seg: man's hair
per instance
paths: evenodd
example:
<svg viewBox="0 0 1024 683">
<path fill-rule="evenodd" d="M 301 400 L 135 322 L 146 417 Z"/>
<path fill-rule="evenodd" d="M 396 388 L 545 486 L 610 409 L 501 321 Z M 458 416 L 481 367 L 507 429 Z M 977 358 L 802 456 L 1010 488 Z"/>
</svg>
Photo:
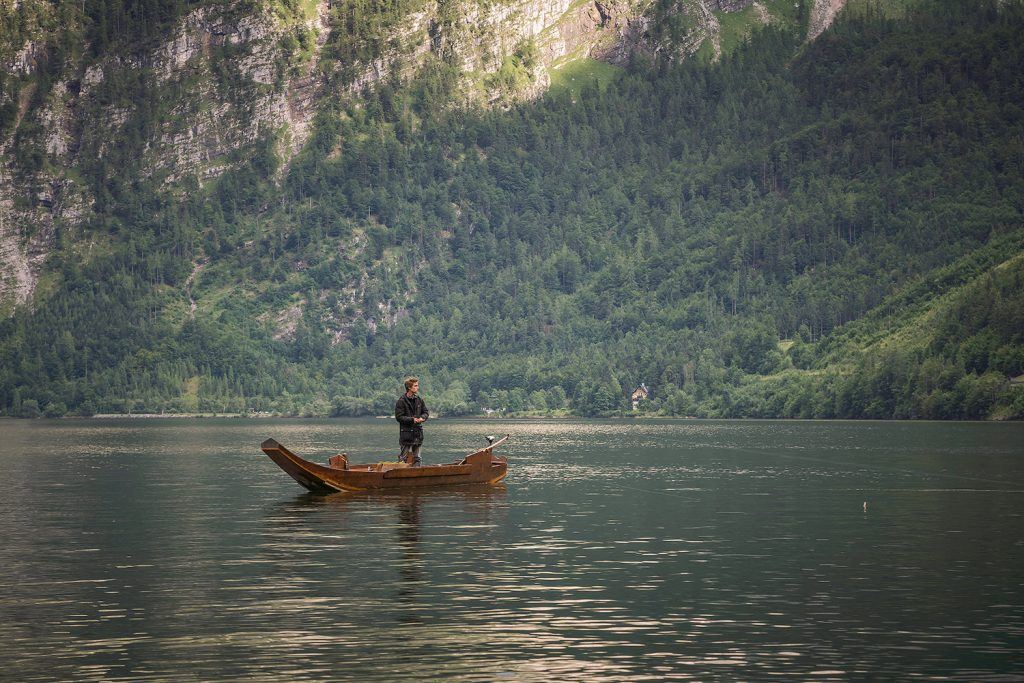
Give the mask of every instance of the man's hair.
<svg viewBox="0 0 1024 683">
<path fill-rule="evenodd" d="M 405 380 L 404 384 L 407 392 L 411 389 L 411 386 L 419 381 L 417 377 L 410 377 Z"/>
</svg>

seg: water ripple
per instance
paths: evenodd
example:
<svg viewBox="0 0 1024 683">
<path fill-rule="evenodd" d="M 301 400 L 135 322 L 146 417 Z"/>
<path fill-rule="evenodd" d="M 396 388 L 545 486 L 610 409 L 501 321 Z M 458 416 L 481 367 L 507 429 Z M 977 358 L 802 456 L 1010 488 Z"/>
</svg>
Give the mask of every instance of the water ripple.
<svg viewBox="0 0 1024 683">
<path fill-rule="evenodd" d="M 343 449 L 359 461 L 387 456 L 395 431 L 388 421 L 68 421 L 3 423 L 6 451 L 0 458 L 9 493 L 0 503 L 0 635 L 7 646 L 0 659 L 3 680 L 161 681 L 242 679 L 265 680 L 649 681 L 763 679 L 842 680 L 874 677 L 988 680 L 1024 678 L 1024 597 L 1018 568 L 1024 566 L 1021 425 L 656 421 L 438 421 L 430 426 L 427 462 L 457 459 L 497 428 L 513 432 L 507 486 L 387 495 L 307 496 L 257 451 L 256 444 L 269 435 L 317 461 Z"/>
</svg>

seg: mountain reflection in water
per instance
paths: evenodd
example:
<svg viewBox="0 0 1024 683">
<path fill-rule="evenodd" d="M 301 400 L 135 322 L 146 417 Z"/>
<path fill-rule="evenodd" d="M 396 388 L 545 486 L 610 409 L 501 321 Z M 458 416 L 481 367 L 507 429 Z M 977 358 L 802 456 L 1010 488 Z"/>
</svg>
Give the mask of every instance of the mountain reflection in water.
<svg viewBox="0 0 1024 683">
<path fill-rule="evenodd" d="M 0 505 L 0 634 L 7 646 L 0 657 L 3 680 L 517 680 L 838 679 L 878 677 L 979 679 L 1024 677 L 1024 592 L 1020 567 L 1024 567 L 1024 426 L 987 424 L 640 421 L 632 422 L 504 421 L 513 436 L 507 485 L 374 494 L 306 495 L 257 450 L 269 434 L 319 462 L 343 446 L 359 461 L 369 461 L 396 437 L 386 421 L 169 420 L 156 422 L 65 420 L 3 423 L 2 471 L 9 490 Z M 438 420 L 428 435 L 427 463 L 451 461 L 472 449 L 491 422 Z"/>
</svg>

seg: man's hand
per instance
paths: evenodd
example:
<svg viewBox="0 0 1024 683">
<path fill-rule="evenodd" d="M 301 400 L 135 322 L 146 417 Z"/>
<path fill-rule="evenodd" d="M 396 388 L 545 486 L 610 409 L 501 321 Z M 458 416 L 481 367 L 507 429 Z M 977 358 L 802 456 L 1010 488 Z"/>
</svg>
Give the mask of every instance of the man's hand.
<svg viewBox="0 0 1024 683">
<path fill-rule="evenodd" d="M 425 422 L 426 418 L 421 417 L 418 417 L 414 418 L 414 423 L 418 423 L 417 424 Z"/>
</svg>

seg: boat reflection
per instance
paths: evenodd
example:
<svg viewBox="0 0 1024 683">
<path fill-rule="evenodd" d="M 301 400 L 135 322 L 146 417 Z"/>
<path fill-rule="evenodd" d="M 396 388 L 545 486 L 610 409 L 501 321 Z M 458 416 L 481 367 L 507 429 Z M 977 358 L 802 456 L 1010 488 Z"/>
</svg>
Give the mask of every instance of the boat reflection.
<svg viewBox="0 0 1024 683">
<path fill-rule="evenodd" d="M 422 624 L 430 606 L 423 602 L 423 594 L 431 582 L 429 556 L 443 565 L 448 542 L 454 534 L 467 536 L 467 545 L 474 548 L 491 546 L 498 542 L 493 536 L 507 510 L 507 489 L 501 485 L 471 485 L 449 488 L 362 492 L 345 492 L 323 496 L 305 492 L 269 507 L 265 516 L 267 540 L 263 547 L 274 563 L 280 563 L 283 574 L 301 577 L 306 569 L 314 572 L 332 557 L 364 552 L 372 547 L 380 559 L 372 573 L 376 588 L 391 589 L 395 607 L 400 608 L 394 616 L 399 623 L 407 625 Z M 344 576 L 345 564 L 338 563 L 338 577 Z M 294 554 L 297 547 L 303 548 L 301 557 Z M 367 577 L 350 577 L 363 582 Z"/>
<path fill-rule="evenodd" d="M 399 511 L 425 505 L 439 505 L 450 508 L 458 506 L 474 520 L 489 520 L 496 509 L 504 507 L 507 499 L 507 488 L 502 484 L 492 485 L 480 484 L 431 489 L 343 492 L 327 495 L 320 495 L 307 492 L 296 495 L 292 500 L 279 503 L 275 508 L 277 512 L 293 511 L 300 517 L 309 510 L 340 512 L 373 508 L 382 509 L 392 508 Z M 338 516 L 337 521 L 344 519 Z"/>
</svg>

